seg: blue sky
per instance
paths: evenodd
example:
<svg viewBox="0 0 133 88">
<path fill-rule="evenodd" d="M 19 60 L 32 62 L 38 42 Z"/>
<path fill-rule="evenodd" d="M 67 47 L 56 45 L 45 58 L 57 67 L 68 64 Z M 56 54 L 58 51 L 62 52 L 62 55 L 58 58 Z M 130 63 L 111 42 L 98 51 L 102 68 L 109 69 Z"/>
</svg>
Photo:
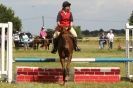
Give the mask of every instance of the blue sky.
<svg viewBox="0 0 133 88">
<path fill-rule="evenodd" d="M 67 0 L 72 3 L 71 10 L 72 11 L 74 18 L 74 25 L 80 25 L 83 31 L 84 30 L 88 29 L 89 30 L 98 30 L 101 28 L 105 29 L 103 30 L 108 30 L 112 28 L 119 29 L 123 28 L 125 27 L 125 23 L 127 22 L 130 15 L 133 10 L 133 0 Z M 7 6 L 7 7 L 11 7 L 15 12 L 15 15 L 20 17 L 22 21 L 23 25 L 22 31 L 30 32 L 34 34 L 38 34 L 42 25 L 42 16 L 44 16 L 44 24 L 46 28 L 54 28 L 56 25 L 56 17 L 58 12 L 61 8 L 62 6 L 62 2 L 66 0 L 1 0 L 1 3 Z"/>
</svg>

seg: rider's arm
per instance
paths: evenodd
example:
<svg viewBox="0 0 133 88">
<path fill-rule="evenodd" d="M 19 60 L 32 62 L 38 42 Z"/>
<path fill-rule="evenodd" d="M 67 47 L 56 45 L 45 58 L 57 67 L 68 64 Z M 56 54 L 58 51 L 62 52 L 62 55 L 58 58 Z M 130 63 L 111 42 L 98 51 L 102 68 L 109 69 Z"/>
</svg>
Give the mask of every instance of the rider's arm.
<svg viewBox="0 0 133 88">
<path fill-rule="evenodd" d="M 70 23 L 71 21 L 70 26 L 73 26 L 73 16 L 71 12 L 70 19 Z"/>
<path fill-rule="evenodd" d="M 58 20 L 57 25 L 60 26 L 60 22 Z"/>
<path fill-rule="evenodd" d="M 60 19 L 61 21 L 60 11 L 57 16 L 57 25 L 60 26 Z"/>
</svg>

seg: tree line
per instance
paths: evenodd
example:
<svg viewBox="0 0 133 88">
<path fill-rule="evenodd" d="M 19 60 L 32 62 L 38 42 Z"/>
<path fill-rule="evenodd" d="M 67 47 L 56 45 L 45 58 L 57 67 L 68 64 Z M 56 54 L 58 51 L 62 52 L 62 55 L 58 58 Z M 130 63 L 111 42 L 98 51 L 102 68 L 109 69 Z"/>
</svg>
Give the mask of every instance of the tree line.
<svg viewBox="0 0 133 88">
<path fill-rule="evenodd" d="M 80 26 L 76 26 L 74 27 L 77 33 L 78 37 L 78 38 L 89 37 L 97 37 L 101 34 L 100 33 L 104 32 L 106 34 L 111 30 L 112 30 L 115 36 L 125 36 L 125 29 L 114 29 L 106 30 L 106 31 L 102 29 L 96 30 L 92 30 L 92 31 L 85 29 L 87 30 L 82 30 Z M 54 30 L 55 29 L 47 29 L 47 31 L 49 34 L 53 34 Z M 131 34 L 131 29 L 130 31 L 130 36 Z"/>
<path fill-rule="evenodd" d="M 89 36 L 95 37 L 99 36 L 100 33 L 104 32 L 106 34 L 110 31 L 108 30 L 106 31 L 102 29 L 98 29 L 100 30 L 92 30 L 94 31 L 85 30 L 81 31 L 81 35 L 84 37 L 91 37 Z M 125 29 L 109 29 L 113 31 L 114 35 L 119 36 L 124 36 L 125 34 Z"/>
</svg>

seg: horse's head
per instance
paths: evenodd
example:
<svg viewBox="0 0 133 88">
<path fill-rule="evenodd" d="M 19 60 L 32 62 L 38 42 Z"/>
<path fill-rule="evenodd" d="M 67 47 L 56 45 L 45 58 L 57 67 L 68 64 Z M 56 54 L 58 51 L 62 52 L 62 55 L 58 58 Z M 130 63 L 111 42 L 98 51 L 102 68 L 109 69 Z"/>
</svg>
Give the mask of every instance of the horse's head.
<svg viewBox="0 0 133 88">
<path fill-rule="evenodd" d="M 60 32 L 61 34 L 68 33 L 69 33 L 70 27 L 66 27 L 58 26 L 55 28 L 55 30 Z"/>
</svg>

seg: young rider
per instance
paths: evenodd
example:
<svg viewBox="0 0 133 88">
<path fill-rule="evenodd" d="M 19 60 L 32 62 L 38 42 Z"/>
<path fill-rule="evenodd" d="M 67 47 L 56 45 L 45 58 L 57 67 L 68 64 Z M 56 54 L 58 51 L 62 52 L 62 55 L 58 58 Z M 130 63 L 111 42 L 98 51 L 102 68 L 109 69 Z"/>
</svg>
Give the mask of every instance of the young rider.
<svg viewBox="0 0 133 88">
<path fill-rule="evenodd" d="M 74 38 L 73 39 L 74 43 L 74 47 L 75 51 L 80 51 L 79 47 L 77 45 L 77 34 L 73 27 L 72 28 L 73 24 L 73 19 L 72 12 L 70 10 L 71 3 L 70 3 L 67 1 L 65 1 L 64 3 L 63 1 L 62 8 L 59 12 L 57 16 L 57 26 L 64 27 L 68 29 L 69 27 L 70 29 L 70 31 Z M 56 30 L 53 36 L 53 48 L 51 52 L 52 53 L 54 53 L 55 54 L 57 50 L 58 42 L 57 36 L 58 37 L 60 33 L 60 32 Z"/>
</svg>

